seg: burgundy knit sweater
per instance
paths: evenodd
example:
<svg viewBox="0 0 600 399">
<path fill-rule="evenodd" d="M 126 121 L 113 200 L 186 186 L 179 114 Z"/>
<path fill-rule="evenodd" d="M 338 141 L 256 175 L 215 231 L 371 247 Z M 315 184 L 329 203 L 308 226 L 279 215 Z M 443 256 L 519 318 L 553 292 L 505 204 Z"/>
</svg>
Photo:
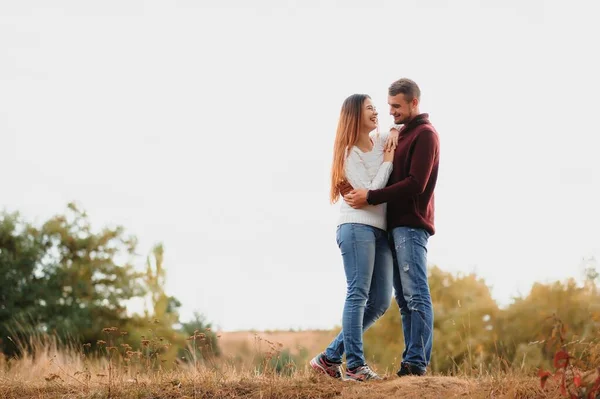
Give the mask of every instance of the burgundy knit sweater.
<svg viewBox="0 0 600 399">
<path fill-rule="evenodd" d="M 393 163 L 393 170 L 386 187 L 368 192 L 368 203 L 374 205 L 387 202 L 387 222 L 388 230 L 398 227 L 409 227 L 425 229 L 431 235 L 435 234 L 434 219 L 434 191 L 438 175 L 439 157 L 440 148 L 438 134 L 429 121 L 429 115 L 424 113 L 417 116 L 401 129 L 397 149 L 396 147 Z"/>
</svg>

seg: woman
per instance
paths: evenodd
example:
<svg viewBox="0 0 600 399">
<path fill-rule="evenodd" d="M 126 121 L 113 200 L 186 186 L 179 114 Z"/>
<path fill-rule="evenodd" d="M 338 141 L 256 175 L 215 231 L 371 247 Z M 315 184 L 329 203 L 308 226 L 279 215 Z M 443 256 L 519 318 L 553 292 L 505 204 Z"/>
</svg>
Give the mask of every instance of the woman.
<svg viewBox="0 0 600 399">
<path fill-rule="evenodd" d="M 346 352 L 346 365 L 345 378 L 357 381 L 382 379 L 366 365 L 363 350 L 363 334 L 389 307 L 392 295 L 393 262 L 386 231 L 386 204 L 355 209 L 342 201 L 336 235 L 337 243 L 341 251 L 347 283 L 347 291 L 343 313 L 342 330 L 326 349 L 310 361 L 311 368 L 335 378 L 343 379 L 341 370 L 342 356 Z M 332 203 L 337 202 L 344 186 L 350 185 L 354 188 L 377 189 L 385 187 L 392 170 L 392 163 L 395 145 L 386 150 L 387 135 L 393 143 L 397 143 L 397 131 L 388 135 L 371 134 L 377 127 L 377 112 L 369 96 L 362 94 L 354 94 L 345 100 L 342 107 L 335 140 L 332 170 L 330 199 Z"/>
</svg>

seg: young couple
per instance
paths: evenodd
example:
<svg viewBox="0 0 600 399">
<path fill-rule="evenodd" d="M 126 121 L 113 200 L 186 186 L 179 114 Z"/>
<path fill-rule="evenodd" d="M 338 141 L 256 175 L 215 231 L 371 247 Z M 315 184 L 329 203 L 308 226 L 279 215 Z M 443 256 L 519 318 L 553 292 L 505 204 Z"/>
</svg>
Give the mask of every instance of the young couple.
<svg viewBox="0 0 600 399">
<path fill-rule="evenodd" d="M 335 140 L 330 197 L 333 204 L 343 195 L 336 237 L 342 256 L 347 283 L 347 292 L 343 311 L 342 330 L 326 349 L 310 361 L 311 367 L 334 378 L 360 381 L 381 379 L 366 363 L 363 351 L 363 332 L 385 313 L 391 303 L 392 289 L 400 309 L 405 347 L 397 376 L 424 375 L 430 360 L 433 338 L 433 311 L 426 269 L 428 238 L 434 234 L 434 191 L 438 174 L 439 154 L 439 139 L 436 131 L 429 121 L 428 114 L 419 112 L 420 90 L 417 84 L 409 79 L 401 79 L 389 85 L 388 102 L 394 123 L 389 133 L 379 134 L 377 127 L 377 112 L 369 96 L 355 93 L 343 102 Z M 346 356 L 346 370 L 343 377 L 341 364 L 344 352 Z"/>
</svg>

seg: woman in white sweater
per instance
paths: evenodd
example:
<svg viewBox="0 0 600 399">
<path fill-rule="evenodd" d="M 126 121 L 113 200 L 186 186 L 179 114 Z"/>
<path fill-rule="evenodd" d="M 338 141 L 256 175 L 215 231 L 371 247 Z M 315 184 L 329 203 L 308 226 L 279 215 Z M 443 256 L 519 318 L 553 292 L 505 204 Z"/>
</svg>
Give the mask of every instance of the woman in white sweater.
<svg viewBox="0 0 600 399">
<path fill-rule="evenodd" d="M 342 356 L 346 353 L 346 364 L 345 379 L 360 381 L 372 379 L 382 379 L 366 365 L 363 350 L 363 334 L 389 307 L 392 295 L 393 261 L 386 230 L 386 204 L 355 209 L 342 201 L 336 235 L 337 243 L 341 251 L 347 282 L 347 291 L 343 313 L 342 330 L 326 349 L 310 361 L 312 368 L 335 378 L 344 379 L 341 368 Z M 337 202 L 341 194 L 341 188 L 348 183 L 354 188 L 377 189 L 385 187 L 392 170 L 392 163 L 395 145 L 386 146 L 387 139 L 397 144 L 397 130 L 385 135 L 374 133 L 377 127 L 377 112 L 369 96 L 362 94 L 354 94 L 345 100 L 342 107 L 335 140 L 330 199 L 332 203 Z"/>
</svg>

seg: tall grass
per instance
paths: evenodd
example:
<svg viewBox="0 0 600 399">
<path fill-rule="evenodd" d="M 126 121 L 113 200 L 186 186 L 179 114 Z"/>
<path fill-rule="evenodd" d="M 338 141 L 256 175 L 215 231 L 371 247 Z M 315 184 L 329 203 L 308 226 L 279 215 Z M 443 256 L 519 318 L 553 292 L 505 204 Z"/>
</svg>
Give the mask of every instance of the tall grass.
<svg viewBox="0 0 600 399">
<path fill-rule="evenodd" d="M 40 333 L 30 335 L 27 341 L 11 338 L 19 350 L 19 355 L 8 359 L 0 356 L 0 398 L 182 398 L 366 398 L 411 397 L 430 398 L 470 397 L 474 398 L 505 397 L 533 398 L 544 397 L 589 397 L 590 390 L 582 390 L 583 383 L 579 384 L 577 396 L 563 396 L 574 392 L 572 383 L 563 389 L 560 378 L 552 380 L 551 375 L 544 375 L 545 387 L 541 387 L 540 378 L 509 364 L 492 364 L 476 373 L 472 356 L 467 356 L 458 370 L 462 370 L 459 376 L 436 376 L 397 378 L 393 373 L 385 374 L 386 380 L 380 382 L 354 383 L 337 381 L 312 372 L 306 365 L 305 359 L 298 360 L 281 344 L 256 335 L 253 351 L 253 364 L 240 364 L 227 358 L 206 356 L 199 358 L 198 353 L 210 353 L 210 342 L 203 333 L 197 331 L 188 338 L 187 355 L 170 363 L 163 357 L 170 344 L 154 334 L 142 338 L 135 349 L 122 341 L 128 334 L 111 326 L 102 330 L 106 338 L 96 343 L 100 349 L 92 352 L 90 343 L 79 345 L 72 341 L 64 342 L 52 335 Z M 584 376 L 575 365 L 566 377 Z M 563 351 L 574 343 L 561 342 Z M 583 355 L 581 359 L 592 359 L 591 355 Z"/>
</svg>

